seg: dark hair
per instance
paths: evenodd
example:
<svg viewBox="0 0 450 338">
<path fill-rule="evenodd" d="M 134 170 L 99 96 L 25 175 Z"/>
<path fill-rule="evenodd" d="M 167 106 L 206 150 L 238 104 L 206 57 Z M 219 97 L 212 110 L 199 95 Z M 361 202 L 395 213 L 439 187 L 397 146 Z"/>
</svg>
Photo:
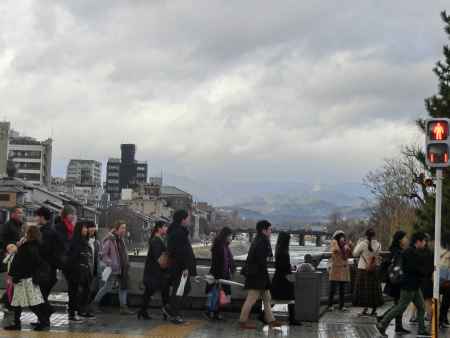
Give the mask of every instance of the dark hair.
<svg viewBox="0 0 450 338">
<path fill-rule="evenodd" d="M 374 230 L 372 229 L 368 229 L 365 234 L 366 237 L 368 241 L 368 248 L 370 252 L 373 252 L 372 244 L 372 240 L 375 236 L 376 235 Z"/>
<path fill-rule="evenodd" d="M 50 210 L 47 208 L 45 207 L 41 207 L 35 211 L 35 215 L 43 218 L 48 221 L 51 219 L 52 214 Z"/>
<path fill-rule="evenodd" d="M 119 229 L 121 225 L 126 225 L 126 222 L 123 220 L 116 220 L 111 227 L 111 230 L 117 230 Z"/>
<path fill-rule="evenodd" d="M 180 209 L 175 212 L 173 216 L 173 223 L 176 224 L 180 225 L 182 222 L 184 220 L 189 217 L 189 213 L 185 210 L 184 209 Z"/>
<path fill-rule="evenodd" d="M 400 249 L 401 247 L 400 243 L 406 235 L 406 232 L 400 230 L 394 233 L 392 241 L 390 248 L 391 253 L 394 249 Z"/>
<path fill-rule="evenodd" d="M 289 253 L 289 247 L 291 236 L 289 233 L 283 231 L 278 234 L 278 239 L 277 239 L 275 255 L 276 259 L 279 255 L 281 255 L 288 253 Z"/>
<path fill-rule="evenodd" d="M 335 240 L 339 243 L 341 238 L 343 237 L 345 240 L 346 236 L 345 233 L 341 232 L 337 234 L 332 238 Z"/>
<path fill-rule="evenodd" d="M 426 234 L 422 232 L 417 232 L 413 234 L 411 238 L 411 246 L 415 246 L 415 245 L 418 241 L 422 241 L 427 239 Z"/>
<path fill-rule="evenodd" d="M 233 233 L 231 229 L 228 227 L 223 227 L 216 237 L 215 238 L 212 246 L 211 251 L 213 251 L 218 247 L 222 247 L 224 246 L 227 239 Z"/>
<path fill-rule="evenodd" d="M 162 227 L 167 226 L 166 222 L 162 221 L 157 221 L 151 232 L 150 240 L 151 239 L 153 239 L 156 235 L 159 229 L 164 228 Z"/>
<path fill-rule="evenodd" d="M 83 238 L 82 233 L 83 226 L 84 227 L 88 229 L 91 221 L 83 220 L 81 220 L 77 222 L 75 226 L 73 235 L 72 242 L 78 243 L 79 241 L 80 243 Z"/>
<path fill-rule="evenodd" d="M 32 240 L 40 241 L 41 239 L 41 233 L 39 227 L 35 225 L 28 225 L 26 229 L 25 236 L 28 241 L 34 241 Z"/>
<path fill-rule="evenodd" d="M 75 210 L 72 206 L 68 205 L 66 206 L 64 206 L 61 212 L 61 218 L 64 219 L 69 215 L 74 215 L 76 214 Z"/>
<path fill-rule="evenodd" d="M 304 263 L 306 263 L 313 264 L 314 262 L 313 256 L 311 254 L 308 254 L 304 255 Z"/>
<path fill-rule="evenodd" d="M 89 228 L 97 228 L 96 224 L 95 222 L 90 220 L 86 220 L 85 223 L 88 229 Z"/>
<path fill-rule="evenodd" d="M 266 220 L 262 220 L 257 222 L 256 227 L 257 233 L 260 234 L 262 233 L 262 231 L 266 230 L 272 226 L 270 222 Z"/>
</svg>

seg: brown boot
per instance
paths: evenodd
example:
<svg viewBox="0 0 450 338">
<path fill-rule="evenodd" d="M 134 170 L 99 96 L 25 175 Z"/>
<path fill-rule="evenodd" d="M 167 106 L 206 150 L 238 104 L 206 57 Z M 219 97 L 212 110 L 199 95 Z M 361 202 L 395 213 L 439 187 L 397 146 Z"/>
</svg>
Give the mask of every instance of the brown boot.
<svg viewBox="0 0 450 338">
<path fill-rule="evenodd" d="M 275 320 L 269 323 L 270 328 L 278 328 L 282 326 L 283 324 L 283 323 L 277 320 Z"/>
<path fill-rule="evenodd" d="M 244 322 L 241 322 L 239 323 L 240 329 L 245 330 L 256 330 L 256 324 L 252 323 L 248 321 Z"/>
</svg>

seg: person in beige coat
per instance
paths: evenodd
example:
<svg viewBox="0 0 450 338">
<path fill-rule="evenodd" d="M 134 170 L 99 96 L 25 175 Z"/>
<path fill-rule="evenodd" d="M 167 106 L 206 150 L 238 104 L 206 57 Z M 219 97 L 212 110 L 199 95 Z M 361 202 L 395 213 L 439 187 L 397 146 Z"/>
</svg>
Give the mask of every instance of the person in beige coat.
<svg viewBox="0 0 450 338">
<path fill-rule="evenodd" d="M 329 310 L 334 311 L 333 301 L 334 303 L 334 295 L 339 287 L 339 307 L 342 312 L 347 310 L 344 306 L 345 285 L 350 282 L 350 268 L 348 259 L 352 256 L 352 246 L 351 241 L 347 242 L 345 234 L 343 231 L 336 231 L 333 236 L 333 240 L 331 242 L 331 257 L 329 263 L 329 277 L 330 283 L 329 304 Z"/>
</svg>

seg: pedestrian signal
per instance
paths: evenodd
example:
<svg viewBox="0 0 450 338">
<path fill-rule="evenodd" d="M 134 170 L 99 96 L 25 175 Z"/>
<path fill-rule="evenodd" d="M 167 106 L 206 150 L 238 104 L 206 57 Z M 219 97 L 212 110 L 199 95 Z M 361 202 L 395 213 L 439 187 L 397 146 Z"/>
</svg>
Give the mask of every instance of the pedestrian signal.
<svg viewBox="0 0 450 338">
<path fill-rule="evenodd" d="M 426 121 L 426 157 L 427 163 L 430 167 L 435 168 L 441 168 L 449 166 L 449 119 L 443 118 L 434 118 Z"/>
</svg>

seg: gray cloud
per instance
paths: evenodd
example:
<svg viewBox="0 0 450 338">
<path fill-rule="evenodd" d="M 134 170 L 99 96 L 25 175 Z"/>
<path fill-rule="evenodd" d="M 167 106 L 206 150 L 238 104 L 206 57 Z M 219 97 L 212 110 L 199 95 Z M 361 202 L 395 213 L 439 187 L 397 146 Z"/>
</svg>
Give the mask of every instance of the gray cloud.
<svg viewBox="0 0 450 338">
<path fill-rule="evenodd" d="M 0 115 L 12 121 L 15 128 L 40 138 L 54 134 L 57 171 L 61 174 L 62 163 L 72 157 L 104 159 L 118 154 L 121 141 L 138 143 L 138 158 L 149 160 L 154 172 L 164 168 L 168 171 L 212 181 L 217 177 L 227 179 L 306 178 L 324 181 L 357 180 L 385 158 L 396 153 L 402 143 L 421 141 L 412 123 L 413 119 L 424 113 L 423 98 L 435 92 L 436 81 L 431 71 L 433 65 L 440 57 L 442 44 L 446 42 L 439 16 L 446 3 L 434 0 L 432 4 L 421 1 L 327 3 L 244 1 L 90 1 L 84 0 L 62 1 L 50 0 L 19 2 L 5 0 L 0 5 L 4 20 L 0 21 Z"/>
</svg>

